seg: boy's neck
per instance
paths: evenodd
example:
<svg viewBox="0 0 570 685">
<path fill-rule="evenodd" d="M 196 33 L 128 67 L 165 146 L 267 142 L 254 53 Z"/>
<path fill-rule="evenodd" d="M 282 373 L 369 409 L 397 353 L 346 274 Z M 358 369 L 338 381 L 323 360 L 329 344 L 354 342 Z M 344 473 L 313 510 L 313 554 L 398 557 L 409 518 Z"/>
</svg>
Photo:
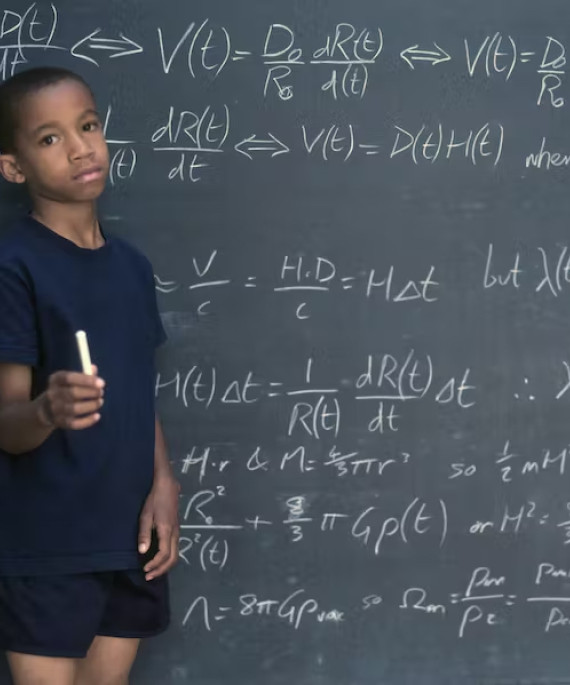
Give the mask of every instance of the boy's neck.
<svg viewBox="0 0 570 685">
<path fill-rule="evenodd" d="M 66 205 L 49 203 L 36 203 L 32 212 L 32 216 L 53 231 L 63 237 L 70 240 L 80 247 L 90 249 L 96 249 L 102 246 L 105 242 L 99 226 L 96 202 Z"/>
</svg>

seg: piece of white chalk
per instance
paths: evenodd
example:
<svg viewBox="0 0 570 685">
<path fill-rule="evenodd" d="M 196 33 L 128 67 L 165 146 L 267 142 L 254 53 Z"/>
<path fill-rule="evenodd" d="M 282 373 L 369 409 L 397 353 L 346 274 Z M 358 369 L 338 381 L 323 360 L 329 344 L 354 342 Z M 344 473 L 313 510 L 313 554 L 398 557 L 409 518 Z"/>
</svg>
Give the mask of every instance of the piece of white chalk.
<svg viewBox="0 0 570 685">
<path fill-rule="evenodd" d="M 83 372 L 85 375 L 92 375 L 92 366 L 87 337 L 85 331 L 80 330 L 75 333 L 76 339 Z"/>
</svg>

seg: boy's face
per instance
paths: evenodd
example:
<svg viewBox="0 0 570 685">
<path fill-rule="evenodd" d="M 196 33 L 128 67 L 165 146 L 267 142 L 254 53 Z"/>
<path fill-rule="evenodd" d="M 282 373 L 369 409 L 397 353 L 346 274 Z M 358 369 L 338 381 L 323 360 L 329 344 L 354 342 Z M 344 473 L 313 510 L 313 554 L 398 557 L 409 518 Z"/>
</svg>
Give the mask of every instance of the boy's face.
<svg viewBox="0 0 570 685">
<path fill-rule="evenodd" d="M 0 157 L 2 174 L 10 181 L 18 183 L 27 183 L 31 196 L 68 204 L 94 201 L 103 191 L 109 168 L 109 155 L 101 124 L 92 96 L 82 84 L 72 80 L 64 80 L 54 85 L 45 87 L 26 96 L 18 106 L 18 126 L 15 136 L 15 152 Z"/>
</svg>

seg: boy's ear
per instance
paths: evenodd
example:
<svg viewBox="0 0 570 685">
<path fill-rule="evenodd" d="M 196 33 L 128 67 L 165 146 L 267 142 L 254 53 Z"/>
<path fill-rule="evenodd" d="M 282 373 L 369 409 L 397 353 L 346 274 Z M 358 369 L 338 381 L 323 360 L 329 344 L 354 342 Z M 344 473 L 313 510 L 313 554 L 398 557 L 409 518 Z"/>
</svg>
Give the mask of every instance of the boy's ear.
<svg viewBox="0 0 570 685">
<path fill-rule="evenodd" d="M 8 182 L 21 184 L 25 182 L 26 178 L 19 165 L 15 155 L 11 154 L 0 154 L 0 173 Z"/>
</svg>

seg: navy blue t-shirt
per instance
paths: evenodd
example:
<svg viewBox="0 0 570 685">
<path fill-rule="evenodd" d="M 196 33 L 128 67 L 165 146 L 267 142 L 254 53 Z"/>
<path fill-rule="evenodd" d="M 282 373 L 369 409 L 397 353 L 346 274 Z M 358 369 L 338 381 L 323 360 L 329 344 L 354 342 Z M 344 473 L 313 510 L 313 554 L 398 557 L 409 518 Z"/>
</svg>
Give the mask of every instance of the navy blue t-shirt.
<svg viewBox="0 0 570 685">
<path fill-rule="evenodd" d="M 30 217 L 23 218 L 0 243 L 0 362 L 26 364 L 33 368 L 33 396 L 44 391 L 50 374 L 59 370 L 81 370 L 74 332 L 86 330 L 92 358 L 106 384 L 100 422 L 82 431 L 56 429 L 44 443 L 32 452 L 14 456 L 0 451 L 0 575 L 31 575 L 84 572 L 135 568 L 140 564 L 137 549 L 138 522 L 141 509 L 152 485 L 154 460 L 154 352 L 165 336 L 157 308 L 153 273 L 149 261 L 133 247 L 117 237 L 107 237 L 104 246 L 93 250 L 80 247 Z"/>
</svg>

